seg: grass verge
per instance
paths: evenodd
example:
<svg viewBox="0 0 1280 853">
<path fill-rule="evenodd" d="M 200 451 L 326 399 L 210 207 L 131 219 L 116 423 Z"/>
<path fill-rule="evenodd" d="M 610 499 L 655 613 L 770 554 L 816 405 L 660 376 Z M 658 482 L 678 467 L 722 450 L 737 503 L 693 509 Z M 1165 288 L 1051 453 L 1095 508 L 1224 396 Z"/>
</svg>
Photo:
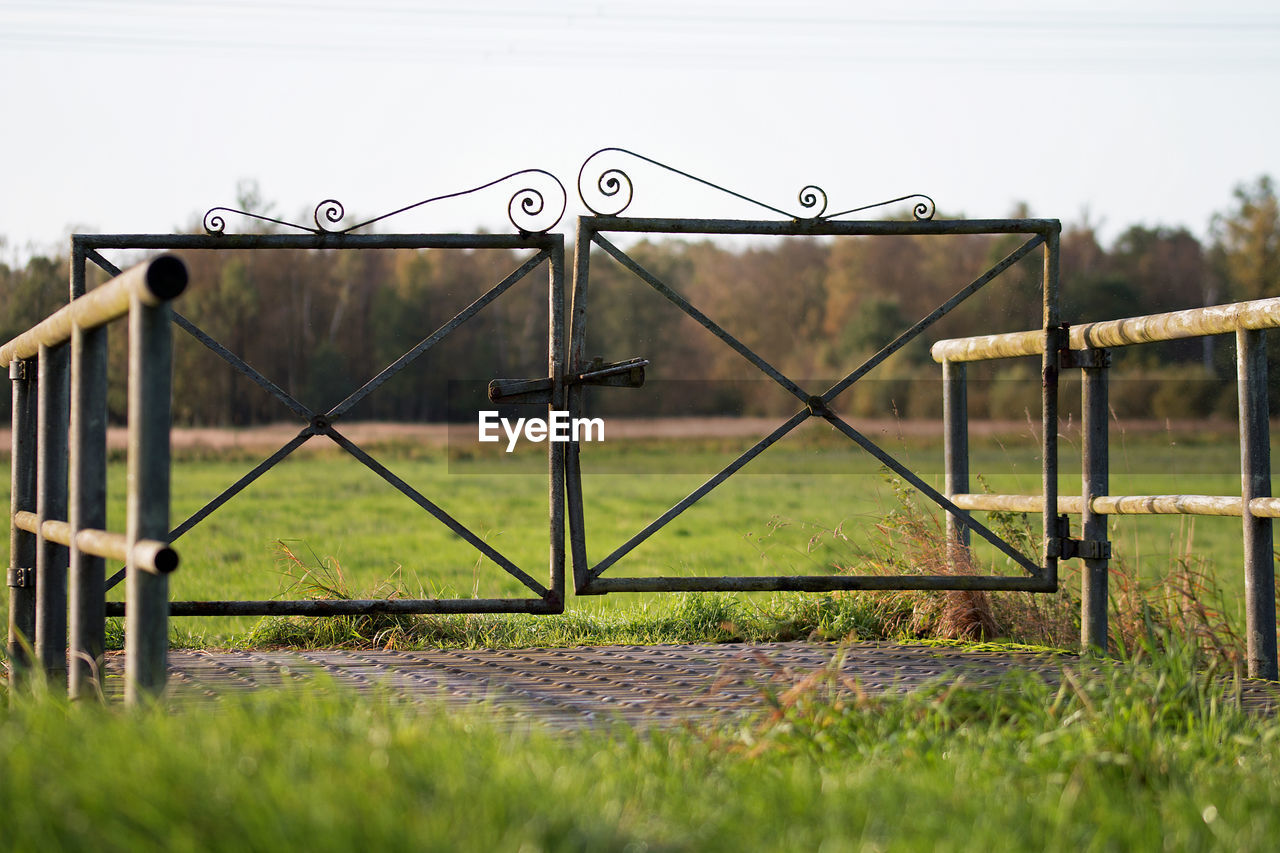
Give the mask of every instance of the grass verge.
<svg viewBox="0 0 1280 853">
<path fill-rule="evenodd" d="M 188 850 L 350 849 L 425 850 L 1078 850 L 1082 849 L 1271 850 L 1280 828 L 1273 796 L 1280 777 L 1280 724 L 1243 713 L 1228 683 L 1198 672 L 1193 655 L 1163 654 L 1093 676 L 1069 669 L 1058 688 L 1033 678 L 1007 680 L 994 689 L 943 683 L 904 697 L 869 696 L 824 670 L 766 698 L 764 711 L 744 722 L 638 734 L 624 728 L 560 736 L 489 713 L 407 705 L 320 687 L 229 697 L 217 708 L 130 711 L 69 703 L 53 696 L 21 696 L 0 713 L 0 747 L 7 760 L 0 782 L 0 831 L 11 849 Z"/>
</svg>

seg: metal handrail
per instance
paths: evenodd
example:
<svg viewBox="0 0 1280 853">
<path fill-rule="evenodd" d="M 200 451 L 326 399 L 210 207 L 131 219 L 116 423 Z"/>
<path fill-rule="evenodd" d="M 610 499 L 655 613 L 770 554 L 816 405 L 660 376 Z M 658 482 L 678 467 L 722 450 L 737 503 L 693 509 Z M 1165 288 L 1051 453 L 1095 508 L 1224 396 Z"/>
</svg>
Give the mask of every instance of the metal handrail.
<svg viewBox="0 0 1280 853">
<path fill-rule="evenodd" d="M 968 432 L 966 362 L 1044 355 L 1051 339 L 1060 345 L 1056 368 L 1082 368 L 1082 496 L 1060 496 L 1055 501 L 1058 513 L 1082 515 L 1082 539 L 1076 542 L 1064 537 L 1086 561 L 1082 581 L 1082 647 L 1107 648 L 1107 578 L 1110 553 L 1105 517 L 1109 515 L 1160 514 L 1241 516 L 1245 556 L 1248 663 L 1250 677 L 1280 678 L 1276 639 L 1275 581 L 1272 518 L 1280 517 L 1280 500 L 1271 497 L 1269 417 L 1264 330 L 1280 327 L 1280 297 L 1041 330 L 941 340 L 931 346 L 931 356 L 943 366 L 946 474 L 946 494 L 956 505 L 964 510 L 1038 512 L 1045 496 L 968 494 Z M 1108 495 L 1108 384 L 1109 348 L 1230 333 L 1236 334 L 1241 446 L 1241 496 L 1177 495 Z M 960 525 L 948 524 L 949 546 L 968 547 L 968 537 Z"/>
<path fill-rule="evenodd" d="M 126 629 L 126 701 L 133 703 L 162 692 L 167 676 L 168 624 L 168 574 L 178 567 L 178 555 L 165 541 L 169 536 L 170 428 L 172 357 L 170 301 L 183 292 L 189 280 L 184 262 L 166 254 L 132 268 L 73 301 L 0 347 L 0 363 L 7 365 L 13 382 L 10 593 L 8 649 L 15 683 L 37 663 L 48 677 L 66 677 L 70 656 L 69 689 L 72 697 L 97 697 L 105 643 L 105 559 L 120 560 L 128 566 Z M 107 324 L 128 316 L 128 490 L 125 534 L 105 531 Z"/>
</svg>

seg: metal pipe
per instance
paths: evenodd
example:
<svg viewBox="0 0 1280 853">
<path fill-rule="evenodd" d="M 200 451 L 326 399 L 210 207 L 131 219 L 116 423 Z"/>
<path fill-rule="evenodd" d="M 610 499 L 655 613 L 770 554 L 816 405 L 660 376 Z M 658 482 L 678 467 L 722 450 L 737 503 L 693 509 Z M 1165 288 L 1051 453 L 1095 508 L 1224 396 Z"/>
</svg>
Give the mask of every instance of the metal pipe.
<svg viewBox="0 0 1280 853">
<path fill-rule="evenodd" d="M 1266 335 L 1260 330 L 1242 329 L 1237 332 L 1237 372 L 1240 414 L 1242 502 L 1248 508 L 1253 499 L 1271 497 Z M 1245 569 L 1246 620 L 1248 670 L 1250 677 L 1278 680 L 1277 659 L 1274 562 L 1272 520 L 1267 517 L 1256 517 L 1246 510 L 1242 514 Z"/>
<path fill-rule="evenodd" d="M 147 572 L 169 574 L 177 568 L 179 559 L 176 551 L 165 542 L 156 540 L 140 540 L 130 549 L 126 535 L 99 529 L 81 529 L 73 533 L 73 527 L 70 523 L 58 520 L 39 521 L 35 513 L 21 512 L 15 515 L 15 524 L 20 530 L 41 532 L 46 540 L 65 546 L 76 545 L 83 553 L 113 561 L 134 563 Z"/>
<path fill-rule="evenodd" d="M 77 234 L 88 252 L 102 249 L 165 250 L 316 249 L 520 249 L 547 247 L 555 235 L 529 233 L 525 235 L 511 234 L 199 234 Z"/>
<path fill-rule="evenodd" d="M 70 341 L 73 326 L 88 328 L 103 325 L 129 312 L 130 300 L 136 298 L 141 305 L 156 306 L 176 297 L 186 288 L 187 272 L 183 262 L 174 256 L 164 255 L 135 267 L 70 303 L 27 331 L 0 347 L 0 363 L 9 363 L 16 359 L 37 355 L 40 345 L 51 347 Z"/>
<path fill-rule="evenodd" d="M 1259 330 L 1280 327 L 1280 297 L 1071 326 L 1067 345 L 1073 350 L 1114 347 L 1231 333 L 1241 329 Z M 1038 330 L 937 341 L 930 350 L 935 361 L 972 361 L 1036 355 L 1044 351 L 1044 333 Z"/>
<path fill-rule="evenodd" d="M 172 345 L 171 310 L 167 302 L 157 306 L 147 305 L 135 294 L 129 307 L 128 450 L 127 539 L 130 553 L 141 540 L 163 540 L 170 531 L 170 465 L 169 432 L 171 425 Z M 168 625 L 169 610 L 167 574 L 144 571 L 130 563 L 126 580 L 129 608 L 126 618 L 126 703 L 135 704 L 162 694 L 167 677 Z"/>
<path fill-rule="evenodd" d="M 886 220 L 839 220 L 807 219 L 775 221 L 597 216 L 582 216 L 578 220 L 597 232 L 645 232 L 680 234 L 729 234 L 795 236 L 842 236 L 984 234 L 1048 234 L 1060 228 L 1060 221 L 1043 219 L 949 220 L 892 221 Z"/>
<path fill-rule="evenodd" d="M 1106 542 L 1108 536 L 1106 516 L 1094 509 L 1096 499 L 1109 493 L 1108 377 L 1105 354 L 1098 352 L 1094 360 L 1096 366 L 1083 368 L 1082 399 L 1082 540 Z M 1109 560 L 1105 558 L 1087 558 L 1082 576 L 1081 609 L 1081 649 L 1094 649 L 1106 655 L 1108 648 L 1108 582 Z"/>
<path fill-rule="evenodd" d="M 104 529 L 106 524 L 107 474 L 107 328 L 86 329 L 74 327 L 71 340 L 72 362 L 71 371 L 70 476 L 69 526 L 72 532 L 88 529 Z M 71 698 L 95 698 L 101 695 L 100 678 L 105 647 L 105 565 L 103 557 L 84 551 L 78 536 L 72 535 L 69 543 L 70 645 L 71 650 L 69 688 Z M 83 256 L 73 259 L 73 266 L 83 271 Z"/>
<path fill-rule="evenodd" d="M 963 363 L 943 362 L 944 465 L 945 469 L 944 494 L 953 500 L 957 494 L 969 492 L 969 478 L 968 415 L 966 367 Z M 948 561 L 953 571 L 966 564 L 970 541 L 969 527 L 949 511 L 946 515 L 946 534 L 948 550 Z M 968 519 L 967 512 L 962 518 Z"/>
<path fill-rule="evenodd" d="M 549 270 L 548 327 L 548 374 L 552 381 L 550 410 L 566 411 L 567 407 L 566 393 L 565 286 L 565 255 L 562 235 L 556 235 L 556 243 L 550 254 Z M 565 484 L 564 443 L 550 442 L 549 447 L 548 469 L 550 544 L 550 593 L 546 598 L 556 612 L 563 612 L 566 597 Z"/>
<path fill-rule="evenodd" d="M 69 344 L 63 343 L 55 346 L 41 344 L 37 347 L 39 387 L 37 409 L 38 432 L 37 503 L 36 514 L 39 521 L 65 519 L 67 510 L 69 390 Z M 47 538 L 37 528 L 35 649 L 42 668 L 51 681 L 61 681 L 65 688 L 67 641 L 67 576 L 68 554 L 66 547 Z"/>
<path fill-rule="evenodd" d="M 513 613 L 553 614 L 563 612 L 562 604 L 556 605 L 546 597 L 533 598 L 476 599 L 466 598 L 455 599 L 325 600 L 172 601 L 168 603 L 169 616 L 323 616 L 388 614 L 397 615 L 432 614 Z M 109 601 L 106 606 L 106 614 L 113 617 L 126 616 L 134 608 L 129 602 Z"/>
<path fill-rule="evenodd" d="M 816 592 L 850 590 L 967 590 L 1053 592 L 1057 588 L 1045 579 L 1036 577 L 949 575 L 901 576 L 870 576 L 835 575 L 831 576 L 792 576 L 613 578 L 594 578 L 585 594 L 605 594 L 613 592 L 668 592 L 691 591 L 732 592 L 751 591 L 795 591 Z"/>
<path fill-rule="evenodd" d="M 1043 554 L 1045 577 L 1056 591 L 1058 552 L 1049 545 L 1058 535 L 1056 506 L 1058 494 L 1058 395 L 1059 349 L 1066 345 L 1066 335 L 1061 323 L 1059 300 L 1059 266 L 1060 226 L 1056 226 L 1046 235 L 1043 268 L 1043 324 L 1045 331 L 1046 352 L 1042 355 L 1042 490 L 1044 494 L 1042 517 L 1044 547 Z"/>
<path fill-rule="evenodd" d="M 1182 495 L 1105 495 L 1093 498 L 1090 502 L 1091 510 L 1098 515 L 1186 515 L 1240 517 L 1241 498 L 1229 496 Z M 958 494 L 952 498 L 955 505 L 966 510 L 1035 513 L 1041 510 L 1044 499 L 1042 495 Z M 1084 514 L 1085 502 L 1083 496 L 1059 496 L 1057 503 L 1058 514 Z M 1257 499 L 1254 515 L 1280 518 L 1280 498 Z"/>
<path fill-rule="evenodd" d="M 35 592 L 36 536 L 30 531 L 23 530 L 17 526 L 17 514 L 36 510 L 37 485 L 36 466 L 38 440 L 36 404 L 37 400 L 37 377 L 34 363 L 20 360 L 10 363 L 9 373 L 12 384 L 10 527 L 9 601 L 7 651 L 10 664 L 10 684 L 16 686 L 25 679 L 33 663 L 29 653 L 34 648 L 36 603 Z"/>
</svg>

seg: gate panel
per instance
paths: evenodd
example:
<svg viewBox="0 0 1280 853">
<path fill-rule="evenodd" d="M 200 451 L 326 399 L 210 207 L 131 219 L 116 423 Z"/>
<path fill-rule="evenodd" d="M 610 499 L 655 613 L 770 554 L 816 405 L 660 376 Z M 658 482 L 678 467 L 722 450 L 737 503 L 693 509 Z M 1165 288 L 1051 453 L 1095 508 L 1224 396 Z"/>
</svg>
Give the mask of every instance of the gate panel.
<svg viewBox="0 0 1280 853">
<path fill-rule="evenodd" d="M 798 409 L 780 425 L 594 565 L 587 557 L 580 446 L 572 442 L 567 446 L 566 471 L 571 557 L 577 594 L 652 591 L 938 589 L 1054 591 L 1057 586 L 1057 346 L 1047 347 L 1043 365 L 1042 444 L 1045 542 L 1040 563 L 1034 562 L 956 505 L 831 408 L 836 399 L 892 355 L 1022 259 L 1039 251 L 1044 261 L 1042 282 L 1044 327 L 1050 340 L 1058 339 L 1057 259 L 1059 224 L 1056 220 L 975 220 L 933 221 L 933 202 L 923 196 L 906 196 L 886 203 L 913 201 L 914 221 L 835 221 L 835 217 L 880 206 L 871 205 L 825 216 L 826 194 L 818 187 L 806 187 L 799 196 L 804 208 L 820 207 L 816 216 L 785 221 L 623 217 L 632 195 L 631 179 L 618 168 L 607 169 L 594 179 L 594 191 L 613 204 L 608 215 L 587 203 L 587 170 L 593 159 L 609 151 L 629 155 L 776 213 L 791 214 L 636 154 L 618 149 L 606 149 L 589 157 L 579 174 L 579 194 L 596 215 L 578 218 L 568 374 L 571 378 L 591 369 L 585 357 L 585 340 L 591 314 L 590 270 L 592 246 L 597 247 L 797 399 Z M 1024 243 L 827 389 L 805 388 L 771 364 L 615 244 L 605 234 L 776 236 L 816 237 L 973 234 L 1019 234 L 1028 237 Z M 1025 571 L 1026 577 L 962 574 L 910 576 L 823 575 L 702 577 L 660 577 L 604 576 L 636 548 L 810 418 L 821 418 L 946 512 L 950 524 L 979 535 Z M 583 416 L 585 387 L 570 382 L 568 399 L 571 418 Z"/>
<path fill-rule="evenodd" d="M 298 615 L 462 613 L 559 613 L 564 607 L 564 508 L 563 444 L 548 442 L 549 546 L 549 579 L 545 585 L 452 515 L 437 500 L 417 490 L 341 432 L 335 424 L 355 406 L 514 287 L 529 280 L 540 267 L 546 266 L 548 408 L 564 410 L 564 255 L 562 235 L 546 233 L 564 213 L 563 188 L 555 177 L 540 170 L 525 170 L 465 192 L 476 192 L 516 177 L 543 176 L 556 184 L 562 196 L 559 212 L 551 222 L 542 192 L 527 185 L 510 198 L 508 214 L 518 234 L 355 234 L 350 232 L 428 203 L 465 194 L 439 196 L 348 227 L 341 227 L 342 205 L 330 199 L 317 206 L 314 228 L 228 208 L 214 208 L 205 216 L 205 235 L 76 235 L 73 242 L 73 269 L 80 278 L 88 260 L 114 275 L 116 267 L 99 253 L 103 250 L 199 249 L 206 250 L 346 249 L 530 250 L 532 254 L 518 267 L 335 406 L 320 411 L 308 407 L 185 317 L 175 314 L 174 323 L 280 403 L 303 423 L 297 435 L 175 528 L 169 540 L 177 540 L 311 439 L 322 435 L 383 480 L 533 593 L 525 598 L 456 598 L 329 600 L 173 601 L 170 607 L 172 615 Z M 240 215 L 305 232 L 297 234 L 225 234 L 227 215 Z M 107 615 L 122 615 L 123 605 L 109 601 Z M 108 590 L 124 577 L 120 572 L 107 582 Z M 536 230 L 528 230 L 536 219 L 544 224 Z"/>
</svg>

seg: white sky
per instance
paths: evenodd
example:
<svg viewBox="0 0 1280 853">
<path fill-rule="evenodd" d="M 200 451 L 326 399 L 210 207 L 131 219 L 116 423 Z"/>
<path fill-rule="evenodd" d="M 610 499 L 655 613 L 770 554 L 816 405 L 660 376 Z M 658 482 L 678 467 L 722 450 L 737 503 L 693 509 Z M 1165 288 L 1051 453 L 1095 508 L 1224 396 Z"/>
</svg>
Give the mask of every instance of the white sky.
<svg viewBox="0 0 1280 853">
<path fill-rule="evenodd" d="M 138 233 L 190 227 L 208 207 L 234 203 L 237 180 L 253 177 L 286 220 L 306 221 L 319 200 L 340 198 L 351 222 L 534 166 L 555 172 L 571 190 L 563 231 L 583 209 L 574 188 L 580 163 L 597 147 L 623 146 L 790 211 L 805 183 L 825 188 L 833 211 L 913 192 L 930 193 L 942 214 L 1003 217 L 1022 199 L 1034 215 L 1100 222 L 1108 239 L 1131 223 L 1184 225 L 1203 237 L 1213 212 L 1227 208 L 1235 184 L 1280 170 L 1280 6 L 1271 2 L 951 2 L 877 3 L 734 0 L 533 3 L 514 0 L 224 0 L 220 2 L 0 0 L 0 228 L 5 256 L 61 246 L 71 230 Z M 669 216 L 771 216 L 631 165 L 637 197 L 628 214 Z M 383 223 L 382 231 L 506 229 L 507 191 L 443 203 Z"/>
</svg>

